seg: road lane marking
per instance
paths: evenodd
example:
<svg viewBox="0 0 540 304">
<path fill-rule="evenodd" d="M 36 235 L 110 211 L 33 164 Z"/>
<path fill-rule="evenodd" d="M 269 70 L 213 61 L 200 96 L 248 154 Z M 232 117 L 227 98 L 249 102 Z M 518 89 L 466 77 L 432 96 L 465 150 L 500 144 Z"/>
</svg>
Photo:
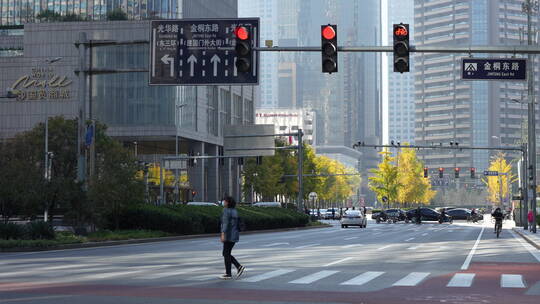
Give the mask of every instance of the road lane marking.
<svg viewBox="0 0 540 304">
<path fill-rule="evenodd" d="M 394 245 L 395 244 L 389 244 L 391 245 L 387 245 L 379 248 L 376 250 L 383 250 L 390 247 Z"/>
<path fill-rule="evenodd" d="M 404 241 L 406 242 L 416 239 L 413 237 L 411 238 L 410 238 Z"/>
<path fill-rule="evenodd" d="M 289 282 L 289 283 L 296 284 L 308 284 L 314 282 L 332 275 L 339 272 L 340 271 L 336 271 L 324 270 L 318 272 Z"/>
<path fill-rule="evenodd" d="M 289 243 L 287 242 L 277 242 L 279 243 L 275 243 L 264 245 L 260 246 L 262 247 L 270 247 L 282 245 L 289 245 Z"/>
<path fill-rule="evenodd" d="M 363 245 L 361 244 L 349 244 L 351 245 L 347 245 L 340 247 L 343 249 L 351 248 L 353 247 Z"/>
<path fill-rule="evenodd" d="M 476 274 L 472 273 L 456 273 L 452 278 L 450 282 L 447 285 L 447 287 L 470 287 Z"/>
<path fill-rule="evenodd" d="M 423 244 L 421 244 L 407 248 L 409 250 L 415 250 L 423 246 Z"/>
<path fill-rule="evenodd" d="M 310 244 L 301 246 L 295 247 L 295 249 L 301 249 L 311 247 L 321 245 L 318 243 L 314 244 Z"/>
<path fill-rule="evenodd" d="M 59 270 L 73 268 L 85 268 L 89 266 L 102 266 L 98 264 L 79 264 L 77 265 L 71 265 L 53 266 L 49 267 L 41 268 L 41 270 Z"/>
<path fill-rule="evenodd" d="M 352 257 L 348 257 L 337 261 L 332 262 L 325 265 L 322 266 L 325 267 L 331 266 L 336 264 L 341 263 L 348 260 L 352 259 Z"/>
<path fill-rule="evenodd" d="M 419 272 L 412 272 L 405 277 L 398 281 L 393 284 L 392 286 L 415 286 L 425 279 L 431 273 Z"/>
<path fill-rule="evenodd" d="M 423 233 L 422 236 L 427 236 L 429 234 L 427 233 Z"/>
<path fill-rule="evenodd" d="M 461 268 L 461 270 L 467 270 L 469 266 L 473 256 L 478 246 L 485 228 L 485 226 L 482 226 L 482 228 L 476 241 L 473 247 L 469 253 L 464 263 Z"/>
<path fill-rule="evenodd" d="M 295 270 L 287 269 L 279 269 L 277 270 L 276 270 L 265 273 L 255 276 L 244 279 L 243 281 L 248 282 L 257 282 L 268 279 L 283 275 L 294 271 Z"/>
<path fill-rule="evenodd" d="M 522 275 L 506 274 L 502 274 L 501 277 L 501 287 L 506 288 L 525 288 L 525 285 L 523 281 Z"/>
<path fill-rule="evenodd" d="M 536 250 L 533 246 L 527 243 L 523 240 L 523 238 L 516 236 L 516 234 L 512 231 L 510 229 L 510 232 L 522 245 L 523 246 L 534 256 L 539 263 L 540 261 L 540 251 Z"/>
<path fill-rule="evenodd" d="M 340 284 L 341 285 L 356 285 L 358 286 L 363 285 L 385 273 L 383 272 L 366 272 L 353 278 Z"/>
<path fill-rule="evenodd" d="M 120 276 L 129 275 L 142 272 L 145 270 L 137 270 L 135 271 L 124 271 L 118 272 L 104 273 L 100 274 L 88 275 L 84 276 L 85 279 L 103 279 L 115 277 Z"/>
<path fill-rule="evenodd" d="M 183 274 L 191 272 L 201 271 L 209 268 L 204 267 L 206 268 L 198 268 L 184 269 L 173 271 L 164 272 L 148 275 L 144 277 L 140 277 L 139 279 L 155 279 Z"/>
<path fill-rule="evenodd" d="M 344 238 L 344 240 L 350 240 L 358 238 L 359 237 L 354 236 L 356 237 L 352 237 Z"/>
</svg>

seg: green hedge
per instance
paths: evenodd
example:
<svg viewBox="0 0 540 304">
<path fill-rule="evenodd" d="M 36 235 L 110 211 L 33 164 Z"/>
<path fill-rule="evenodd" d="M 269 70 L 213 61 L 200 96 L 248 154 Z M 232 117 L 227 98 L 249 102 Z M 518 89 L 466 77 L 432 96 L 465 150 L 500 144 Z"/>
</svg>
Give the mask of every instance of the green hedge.
<svg viewBox="0 0 540 304">
<path fill-rule="evenodd" d="M 51 224 L 47 222 L 39 221 L 34 221 L 26 224 L 4 223 L 0 223 L 0 239 L 7 240 L 51 240 L 55 238 L 55 233 L 53 228 Z"/>
<path fill-rule="evenodd" d="M 146 204 L 129 207 L 121 213 L 119 225 L 119 229 L 135 229 L 158 230 L 175 234 L 191 234 L 216 233 L 220 231 L 220 219 L 223 208 L 210 206 L 189 206 L 185 205 L 171 206 L 157 206 Z M 258 207 L 238 207 L 239 215 L 244 223 L 247 230 L 258 230 L 307 226 L 310 217 L 294 210 L 282 208 Z M 112 218 L 109 218 L 108 223 L 106 228 L 111 229 L 114 227 Z"/>
</svg>

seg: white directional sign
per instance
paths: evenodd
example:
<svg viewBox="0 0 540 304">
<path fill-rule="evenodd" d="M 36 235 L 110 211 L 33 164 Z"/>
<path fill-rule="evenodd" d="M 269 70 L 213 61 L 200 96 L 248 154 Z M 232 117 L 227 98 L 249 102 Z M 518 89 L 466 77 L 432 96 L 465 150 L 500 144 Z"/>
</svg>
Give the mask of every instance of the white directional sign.
<svg viewBox="0 0 540 304">
<path fill-rule="evenodd" d="M 253 51 L 252 66 L 249 72 L 241 73 L 236 70 L 236 63 L 237 58 L 235 48 L 236 40 L 234 36 L 234 29 L 239 26 L 248 27 L 255 48 L 259 46 L 259 18 L 240 18 L 236 19 L 193 19 L 171 20 L 157 20 L 151 21 L 150 71 L 149 80 L 150 85 L 228 85 L 232 84 L 245 85 L 258 85 L 259 56 L 257 52 Z"/>
</svg>

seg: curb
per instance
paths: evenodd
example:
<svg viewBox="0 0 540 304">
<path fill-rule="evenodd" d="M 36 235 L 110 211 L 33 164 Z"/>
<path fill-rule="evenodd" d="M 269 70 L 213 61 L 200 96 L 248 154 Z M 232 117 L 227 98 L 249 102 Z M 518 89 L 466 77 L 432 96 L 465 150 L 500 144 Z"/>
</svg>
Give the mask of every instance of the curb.
<svg viewBox="0 0 540 304">
<path fill-rule="evenodd" d="M 94 242 L 69 244 L 47 247 L 40 247 L 34 248 L 30 247 L 16 248 L 0 248 L 0 253 L 27 252 L 33 252 L 57 250 L 91 248 L 113 246 L 119 245 L 138 244 L 183 240 L 188 239 L 208 238 L 213 237 L 218 238 L 219 234 L 214 233 L 212 234 L 207 234 L 187 235 L 156 238 L 136 239 L 112 241 Z M 286 228 L 262 230 L 245 231 L 240 234 L 244 235 L 264 233 L 279 232 L 316 229 L 331 227 L 333 225 L 321 224 L 323 225 L 302 227 Z"/>
<path fill-rule="evenodd" d="M 513 228 L 511 229 L 533 246 L 537 249 L 540 250 L 540 244 L 539 244 L 532 239 L 528 236 L 520 231 L 519 229 Z"/>
</svg>

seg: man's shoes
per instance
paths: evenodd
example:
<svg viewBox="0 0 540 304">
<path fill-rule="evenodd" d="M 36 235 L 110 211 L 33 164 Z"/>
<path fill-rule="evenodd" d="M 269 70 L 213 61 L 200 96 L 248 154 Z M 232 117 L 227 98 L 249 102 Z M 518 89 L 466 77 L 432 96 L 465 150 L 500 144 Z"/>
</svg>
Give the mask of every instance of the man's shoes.
<svg viewBox="0 0 540 304">
<path fill-rule="evenodd" d="M 232 276 L 230 275 L 224 274 L 219 277 L 219 278 L 223 280 L 228 280 L 232 279 Z"/>
<path fill-rule="evenodd" d="M 238 269 L 236 278 L 238 278 L 242 275 L 245 270 L 245 267 L 244 266 L 240 266 Z"/>
</svg>

